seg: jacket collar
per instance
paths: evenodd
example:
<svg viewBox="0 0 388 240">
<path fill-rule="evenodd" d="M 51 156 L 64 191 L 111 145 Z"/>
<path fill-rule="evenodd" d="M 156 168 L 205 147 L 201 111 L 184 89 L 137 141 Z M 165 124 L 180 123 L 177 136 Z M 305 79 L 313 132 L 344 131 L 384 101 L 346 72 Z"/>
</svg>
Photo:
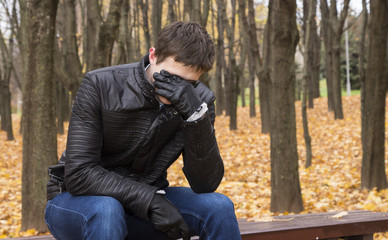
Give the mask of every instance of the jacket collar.
<svg viewBox="0 0 388 240">
<path fill-rule="evenodd" d="M 158 102 L 155 97 L 155 90 L 154 86 L 150 83 L 146 76 L 145 68 L 149 63 L 149 54 L 146 54 L 139 63 L 137 67 L 136 75 L 135 79 L 141 90 L 146 97 L 150 99 L 152 103 L 158 104 Z"/>
</svg>

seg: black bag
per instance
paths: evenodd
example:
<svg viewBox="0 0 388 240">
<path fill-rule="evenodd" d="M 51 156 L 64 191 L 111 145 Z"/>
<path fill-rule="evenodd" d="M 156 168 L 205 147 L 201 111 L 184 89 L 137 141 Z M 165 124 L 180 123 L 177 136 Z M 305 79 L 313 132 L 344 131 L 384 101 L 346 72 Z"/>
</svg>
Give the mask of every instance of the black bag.
<svg viewBox="0 0 388 240">
<path fill-rule="evenodd" d="M 50 166 L 48 169 L 48 173 L 50 177 L 50 180 L 57 183 L 63 183 L 64 181 L 64 167 L 65 167 L 64 163 L 60 162 L 58 162 L 58 164 Z"/>
<path fill-rule="evenodd" d="M 65 178 L 64 176 L 65 162 L 64 160 L 65 156 L 65 152 L 64 152 L 58 162 L 58 164 L 53 165 L 48 168 L 49 181 L 46 186 L 47 188 L 47 200 L 49 200 L 53 199 L 53 198 L 66 190 L 64 182 Z"/>
</svg>

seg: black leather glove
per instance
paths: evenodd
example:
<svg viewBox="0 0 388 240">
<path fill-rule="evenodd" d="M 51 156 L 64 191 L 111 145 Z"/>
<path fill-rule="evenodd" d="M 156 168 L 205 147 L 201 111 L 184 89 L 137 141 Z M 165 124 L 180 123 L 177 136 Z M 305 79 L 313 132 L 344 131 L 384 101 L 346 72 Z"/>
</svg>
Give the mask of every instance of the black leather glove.
<svg viewBox="0 0 388 240">
<path fill-rule="evenodd" d="M 167 199 L 163 195 L 155 194 L 152 200 L 148 211 L 149 217 L 155 229 L 164 232 L 168 237 L 172 239 L 176 239 L 183 238 L 183 240 L 190 240 L 189 228 L 183 219 L 177 208 Z"/>
<path fill-rule="evenodd" d="M 164 97 L 172 103 L 174 107 L 186 121 L 201 105 L 202 103 L 193 85 L 188 81 L 178 76 L 170 74 L 170 73 L 164 70 L 161 70 L 160 73 L 155 72 L 153 75 L 154 80 L 154 85 L 156 89 L 156 93 Z"/>
</svg>

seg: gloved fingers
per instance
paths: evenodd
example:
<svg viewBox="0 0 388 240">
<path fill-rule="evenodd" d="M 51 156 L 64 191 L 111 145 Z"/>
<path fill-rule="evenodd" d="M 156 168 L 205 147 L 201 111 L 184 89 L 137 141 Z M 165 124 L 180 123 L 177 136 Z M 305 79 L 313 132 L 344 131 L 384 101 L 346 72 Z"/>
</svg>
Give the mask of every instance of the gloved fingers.
<svg viewBox="0 0 388 240">
<path fill-rule="evenodd" d="M 153 83 L 154 87 L 158 89 L 164 89 L 171 92 L 175 91 L 176 87 L 168 82 L 164 82 L 157 80 L 156 79 Z"/>
<path fill-rule="evenodd" d="M 183 240 L 190 240 L 191 236 L 190 235 L 190 231 L 187 225 L 185 223 L 184 226 L 181 226 L 180 233 L 181 235 Z"/>
<path fill-rule="evenodd" d="M 156 91 L 156 95 L 157 94 L 168 99 L 169 100 L 171 100 L 172 95 L 171 91 L 165 90 L 166 89 L 162 89 L 158 88 L 160 89 L 156 89 L 155 93 Z"/>
<path fill-rule="evenodd" d="M 190 240 L 191 238 L 191 237 L 188 233 L 187 235 L 182 237 L 182 240 Z"/>
<path fill-rule="evenodd" d="M 169 78 L 157 72 L 154 72 L 153 77 L 155 80 L 155 81 L 166 82 L 170 82 Z"/>
<path fill-rule="evenodd" d="M 166 234 L 170 239 L 178 239 L 182 237 L 180 233 L 179 229 L 175 228 L 171 229 L 166 232 Z"/>
<path fill-rule="evenodd" d="M 191 236 L 190 236 L 189 232 L 182 232 L 182 229 L 178 229 L 174 228 L 175 229 L 172 229 L 167 232 L 166 233 L 167 236 L 172 239 L 178 239 L 182 238 L 182 240 L 190 240 Z"/>
<path fill-rule="evenodd" d="M 160 71 L 160 74 L 166 77 L 171 77 L 172 75 L 167 71 L 163 69 Z"/>
<path fill-rule="evenodd" d="M 161 75 L 165 77 L 170 80 L 171 83 L 180 83 L 184 82 L 185 84 L 186 80 L 185 79 L 177 75 L 171 74 L 165 70 L 163 68 L 160 72 L 160 76 Z"/>
</svg>

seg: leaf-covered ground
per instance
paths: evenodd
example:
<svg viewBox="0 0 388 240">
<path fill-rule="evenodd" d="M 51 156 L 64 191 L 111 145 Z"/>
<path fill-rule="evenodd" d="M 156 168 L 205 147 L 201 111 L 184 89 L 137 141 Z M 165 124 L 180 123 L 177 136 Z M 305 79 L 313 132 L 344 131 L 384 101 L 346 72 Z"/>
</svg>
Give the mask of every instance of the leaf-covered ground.
<svg viewBox="0 0 388 240">
<path fill-rule="evenodd" d="M 305 160 L 305 151 L 302 126 L 300 101 L 296 103 L 298 148 L 299 156 L 299 170 L 304 206 L 305 210 L 301 213 L 359 210 L 383 211 L 388 212 L 388 190 L 378 191 L 374 190 L 368 191 L 360 188 L 360 177 L 362 153 L 361 143 L 360 100 L 359 96 L 343 97 L 343 103 L 345 119 L 335 121 L 332 113 L 328 113 L 327 106 L 327 98 L 315 99 L 315 109 L 308 109 L 309 126 L 312 143 L 313 158 L 311 168 L 304 168 Z M 238 130 L 229 131 L 229 119 L 224 116 L 218 116 L 215 125 L 218 142 L 225 166 L 225 178 L 217 191 L 228 195 L 235 204 L 237 217 L 248 218 L 255 221 L 265 221 L 275 214 L 269 212 L 270 202 L 270 140 L 269 135 L 261 134 L 260 113 L 257 108 L 257 117 L 249 118 L 249 107 L 238 108 Z M 19 133 L 19 118 L 14 115 L 14 125 L 15 141 L 5 141 L 7 135 L 0 131 L 0 238 L 33 235 L 38 233 L 34 229 L 20 233 L 21 215 L 21 137 Z M 169 170 L 168 177 L 171 185 L 189 186 L 181 171 L 182 162 L 180 158 Z M 58 153 L 62 153 L 66 143 L 66 135 L 58 136 Z M 376 239 L 388 239 L 388 234 L 375 234 Z M 386 139 L 386 159 L 388 159 L 388 139 Z M 385 126 L 388 133 L 388 115 Z M 388 174 L 388 163 L 386 169 Z"/>
</svg>

